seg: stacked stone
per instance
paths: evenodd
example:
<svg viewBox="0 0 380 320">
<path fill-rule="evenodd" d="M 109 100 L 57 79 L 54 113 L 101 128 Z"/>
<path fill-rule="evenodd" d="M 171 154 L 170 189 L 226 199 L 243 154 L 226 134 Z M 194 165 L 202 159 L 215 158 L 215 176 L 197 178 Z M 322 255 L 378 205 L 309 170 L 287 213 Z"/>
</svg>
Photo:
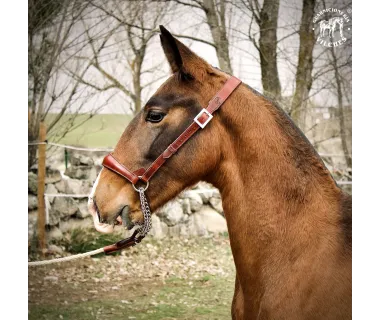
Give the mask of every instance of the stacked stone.
<svg viewBox="0 0 380 320">
<path fill-rule="evenodd" d="M 89 195 L 93 184 L 100 169 L 99 166 L 94 166 L 93 160 L 89 157 L 81 155 L 72 155 L 71 162 L 69 167 L 63 175 L 58 169 L 54 169 L 50 167 L 46 167 L 45 188 L 45 194 L 58 194 Z M 90 215 L 87 209 L 87 197 L 80 198 L 74 197 L 52 197 L 47 197 L 48 201 L 46 203 L 49 214 L 47 223 L 48 229 L 48 240 L 58 240 L 62 238 L 62 231 L 66 230 L 70 227 L 90 225 L 89 221 L 82 221 Z M 29 229 L 28 227 L 29 241 L 34 236 L 37 226 L 37 208 L 38 204 L 37 197 L 37 171 L 28 172 L 28 213 Z"/>
<path fill-rule="evenodd" d="M 227 233 L 227 228 L 219 192 L 206 182 L 201 182 L 191 190 L 185 191 L 178 197 L 165 205 L 152 215 L 152 228 L 150 235 L 159 239 L 168 236 L 181 236 L 185 237 L 200 236 L 208 236 L 212 234 Z M 65 194 L 88 195 L 101 168 L 99 159 L 95 159 L 81 154 L 73 154 L 70 158 L 70 165 L 63 175 L 59 170 L 48 167 L 46 171 L 45 194 Z M 48 241 L 59 240 L 63 237 L 63 233 L 78 228 L 93 228 L 91 217 L 87 209 L 87 197 L 82 198 L 70 197 L 48 197 L 48 204 L 49 218 L 47 223 L 48 227 Z M 37 227 L 37 172 L 28 172 L 28 193 L 29 239 L 33 237 Z M 122 237 L 128 233 L 121 228 L 115 227 L 120 231 Z M 200 189 L 209 191 L 199 193 Z"/>
</svg>

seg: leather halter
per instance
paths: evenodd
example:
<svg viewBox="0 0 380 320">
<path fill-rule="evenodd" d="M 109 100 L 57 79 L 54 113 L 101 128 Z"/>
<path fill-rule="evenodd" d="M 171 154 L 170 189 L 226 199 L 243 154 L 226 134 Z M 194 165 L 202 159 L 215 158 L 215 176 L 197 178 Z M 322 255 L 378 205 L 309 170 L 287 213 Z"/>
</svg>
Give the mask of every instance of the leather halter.
<svg viewBox="0 0 380 320">
<path fill-rule="evenodd" d="M 110 153 L 103 160 L 102 165 L 130 181 L 136 191 L 140 193 L 140 199 L 142 207 L 142 211 L 145 212 L 148 210 L 148 217 L 150 217 L 150 210 L 149 205 L 145 197 L 144 192 L 149 187 L 149 181 L 156 171 L 188 140 L 201 128 L 203 129 L 213 117 L 212 115 L 227 99 L 240 84 L 241 80 L 231 75 L 222 88 L 210 101 L 207 108 L 203 108 L 195 118 L 193 123 L 172 143 L 168 146 L 164 152 L 150 165 L 148 169 L 142 168 L 135 171 L 131 171 L 122 164 Z M 150 228 L 150 225 L 146 232 L 140 234 L 138 229 L 128 238 L 120 241 L 112 245 L 103 248 L 105 253 L 108 254 L 129 247 L 134 246 L 143 239 Z M 138 181 L 142 181 L 146 183 L 145 188 L 141 187 L 137 188 L 135 186 Z M 144 214 L 144 223 L 146 222 Z"/>
<path fill-rule="evenodd" d="M 188 140 L 201 128 L 203 129 L 213 117 L 212 115 L 227 99 L 238 86 L 241 82 L 241 80 L 233 76 L 231 76 L 222 88 L 210 101 L 207 108 L 202 109 L 198 115 L 194 118 L 194 122 L 172 143 L 167 148 L 149 167 L 149 169 L 141 168 L 133 172 L 120 163 L 110 152 L 103 160 L 102 165 L 125 178 L 134 185 L 140 180 L 146 183 L 148 183 L 151 178 L 160 167 Z"/>
</svg>

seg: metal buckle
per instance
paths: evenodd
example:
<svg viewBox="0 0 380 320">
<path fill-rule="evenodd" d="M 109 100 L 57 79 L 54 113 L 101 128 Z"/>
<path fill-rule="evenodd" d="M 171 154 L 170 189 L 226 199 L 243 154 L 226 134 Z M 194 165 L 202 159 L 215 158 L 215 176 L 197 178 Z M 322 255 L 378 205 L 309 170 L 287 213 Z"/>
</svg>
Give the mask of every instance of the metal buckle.
<svg viewBox="0 0 380 320">
<path fill-rule="evenodd" d="M 211 113 L 207 110 L 204 108 L 203 108 L 198 115 L 194 118 L 194 122 L 195 122 L 203 129 L 213 117 Z M 208 119 L 202 124 L 198 119 L 203 113 L 206 113 L 208 115 Z"/>
</svg>

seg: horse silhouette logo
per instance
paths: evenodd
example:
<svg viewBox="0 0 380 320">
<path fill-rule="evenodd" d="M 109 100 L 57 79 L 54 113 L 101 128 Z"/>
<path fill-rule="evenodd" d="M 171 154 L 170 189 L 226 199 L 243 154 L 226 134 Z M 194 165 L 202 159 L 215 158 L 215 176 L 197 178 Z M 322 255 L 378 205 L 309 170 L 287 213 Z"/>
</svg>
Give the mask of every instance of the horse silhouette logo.
<svg viewBox="0 0 380 320">
<path fill-rule="evenodd" d="M 320 24 L 320 35 L 321 33 L 324 38 L 326 29 L 329 29 L 329 36 L 330 38 L 334 38 L 334 33 L 336 29 L 337 23 L 339 26 L 340 37 L 343 39 L 344 37 L 343 33 L 344 21 L 342 17 L 334 17 L 328 20 L 324 20 L 320 21 L 319 26 Z"/>
<path fill-rule="evenodd" d="M 322 10 L 314 17 L 313 22 L 316 23 L 319 21 L 319 34 L 317 42 L 327 47 L 335 47 L 343 44 L 347 39 L 344 35 L 344 27 L 345 23 L 350 21 L 348 14 L 348 12 L 352 12 L 347 9 L 347 13 L 345 12 L 341 10 L 333 8 L 328 8 L 323 10 Z M 331 13 L 336 13 L 340 16 L 335 16 L 327 20 L 320 20 L 320 18 L 326 15 L 328 15 Z M 335 32 L 339 30 L 339 37 Z M 347 31 L 351 29 L 348 26 L 346 30 Z M 328 31 L 326 40 L 326 31 Z"/>
</svg>

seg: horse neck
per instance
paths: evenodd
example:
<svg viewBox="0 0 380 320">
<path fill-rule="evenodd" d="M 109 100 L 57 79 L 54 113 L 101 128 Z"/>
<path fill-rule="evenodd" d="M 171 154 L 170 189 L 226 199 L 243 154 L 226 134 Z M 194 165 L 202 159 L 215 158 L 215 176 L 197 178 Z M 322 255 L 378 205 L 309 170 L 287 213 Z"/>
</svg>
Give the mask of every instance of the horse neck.
<svg viewBox="0 0 380 320">
<path fill-rule="evenodd" d="M 312 233 L 322 231 L 315 229 L 317 222 L 321 222 L 325 225 L 336 225 L 338 219 L 339 201 L 341 192 L 321 160 L 307 140 L 291 121 L 284 112 L 262 97 L 253 93 L 249 88 L 241 85 L 241 90 L 237 91 L 235 97 L 223 106 L 220 115 L 219 135 L 223 141 L 221 148 L 221 159 L 217 170 L 208 180 L 220 189 L 230 235 L 232 247 L 241 247 L 241 241 L 245 242 L 251 240 L 252 250 L 264 243 L 266 247 L 270 241 L 283 237 L 286 232 L 290 238 L 293 231 L 295 237 L 299 236 L 299 230 Z"/>
</svg>

